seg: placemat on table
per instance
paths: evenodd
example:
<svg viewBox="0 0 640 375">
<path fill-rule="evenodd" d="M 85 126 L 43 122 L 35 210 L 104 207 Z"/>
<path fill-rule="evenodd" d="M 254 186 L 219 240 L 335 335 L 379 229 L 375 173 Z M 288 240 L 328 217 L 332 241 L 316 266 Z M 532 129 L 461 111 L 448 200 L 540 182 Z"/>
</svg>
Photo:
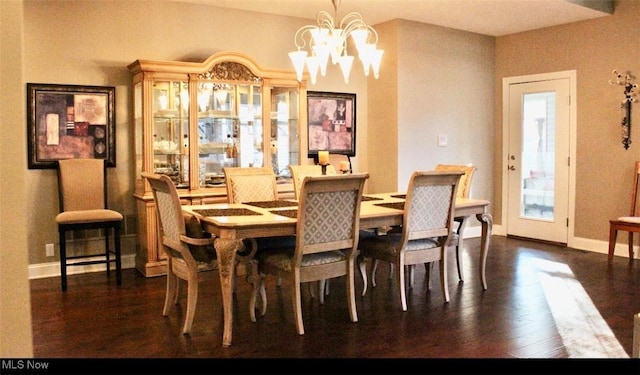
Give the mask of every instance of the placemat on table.
<svg viewBox="0 0 640 375">
<path fill-rule="evenodd" d="M 279 215 L 284 216 L 295 219 L 297 218 L 297 214 L 298 210 L 296 209 L 289 209 L 285 210 L 270 210 L 271 213 Z"/>
<path fill-rule="evenodd" d="M 400 210 L 404 210 L 404 202 L 392 202 L 390 203 L 378 203 L 374 205 L 390 208 Z"/>
<path fill-rule="evenodd" d="M 220 209 L 198 209 L 193 211 L 204 216 L 212 217 L 225 216 L 245 216 L 258 215 L 262 215 L 261 213 L 253 211 L 248 209 L 242 208 L 222 208 Z"/>
<path fill-rule="evenodd" d="M 262 208 L 274 208 L 289 207 L 293 207 L 297 206 L 298 203 L 293 201 L 281 200 L 277 200 L 273 201 L 265 201 L 245 202 L 244 204 Z"/>
<path fill-rule="evenodd" d="M 394 194 L 396 195 L 391 195 L 391 197 L 396 198 L 402 199 L 406 199 L 406 194 Z"/>
<path fill-rule="evenodd" d="M 364 201 L 381 200 L 382 200 L 382 198 L 369 196 L 363 195 L 361 200 Z"/>
</svg>

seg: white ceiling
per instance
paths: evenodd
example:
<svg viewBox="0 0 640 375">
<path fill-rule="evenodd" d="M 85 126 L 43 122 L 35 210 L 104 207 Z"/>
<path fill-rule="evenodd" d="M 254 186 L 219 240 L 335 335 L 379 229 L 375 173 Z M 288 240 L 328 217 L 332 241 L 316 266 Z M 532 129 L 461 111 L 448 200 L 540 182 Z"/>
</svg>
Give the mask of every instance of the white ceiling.
<svg viewBox="0 0 640 375">
<path fill-rule="evenodd" d="M 340 0 L 337 19 L 353 11 L 360 12 L 366 22 L 373 25 L 394 19 L 402 19 L 431 24 L 493 36 L 499 36 L 551 26 L 606 16 L 613 12 L 614 0 Z M 314 19 L 317 13 L 323 9 L 333 15 L 333 6 L 331 0 L 178 0 L 223 7 L 310 19 Z"/>
</svg>

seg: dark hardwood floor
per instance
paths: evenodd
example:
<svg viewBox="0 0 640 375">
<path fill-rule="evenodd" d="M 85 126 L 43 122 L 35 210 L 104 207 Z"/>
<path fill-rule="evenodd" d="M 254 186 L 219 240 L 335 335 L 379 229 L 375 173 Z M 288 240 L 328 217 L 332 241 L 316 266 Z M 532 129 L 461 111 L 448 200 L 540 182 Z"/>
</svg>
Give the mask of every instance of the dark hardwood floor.
<svg viewBox="0 0 640 375">
<path fill-rule="evenodd" d="M 451 301 L 444 305 L 438 281 L 438 266 L 432 274 L 432 287 L 427 291 L 423 267 L 417 267 L 415 287 L 408 291 L 408 311 L 402 312 L 394 281 L 387 279 L 389 269 L 383 264 L 377 272 L 378 286 L 357 299 L 358 323 L 351 323 L 347 309 L 343 279 L 333 279 L 324 306 L 305 291 L 303 295 L 303 314 L 306 335 L 298 336 L 295 329 L 287 282 L 278 289 L 273 278 L 267 278 L 268 305 L 267 314 L 253 324 L 248 315 L 249 285 L 240 279 L 234 305 L 233 346 L 222 348 L 222 310 L 217 273 L 208 273 L 200 285 L 198 305 L 191 335 L 182 335 L 184 304 L 177 305 L 168 317 L 162 317 L 166 277 L 146 278 L 131 269 L 124 271 L 122 286 L 116 287 L 114 274 L 109 280 L 104 272 L 69 276 L 67 293 L 60 292 L 59 277 L 30 281 L 35 358 L 251 358 L 255 359 L 312 358 L 379 358 L 518 359 L 607 358 L 632 356 L 633 316 L 640 311 L 640 262 L 617 256 L 609 267 L 607 255 L 493 235 L 487 265 L 488 290 L 482 291 L 478 277 L 479 238 L 465 241 L 465 282 L 458 283 L 453 249 L 449 254 L 449 280 Z M 634 358 L 612 361 L 625 367 L 630 366 L 640 374 L 640 366 Z M 362 291 L 362 279 L 356 273 L 356 290 Z M 584 368 L 594 369 L 589 361 Z"/>
</svg>

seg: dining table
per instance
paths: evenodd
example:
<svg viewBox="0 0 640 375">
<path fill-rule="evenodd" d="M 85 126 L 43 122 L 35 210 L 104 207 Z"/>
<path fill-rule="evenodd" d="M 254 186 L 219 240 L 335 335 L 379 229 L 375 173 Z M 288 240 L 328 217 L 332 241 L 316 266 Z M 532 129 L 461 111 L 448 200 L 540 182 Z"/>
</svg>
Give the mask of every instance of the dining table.
<svg viewBox="0 0 640 375">
<path fill-rule="evenodd" d="M 296 232 L 297 201 L 290 199 L 283 199 L 274 201 L 235 203 L 218 203 L 199 205 L 183 205 L 183 212 L 197 217 L 205 230 L 215 236 L 214 245 L 218 261 L 218 269 L 222 293 L 223 315 L 223 347 L 229 347 L 232 342 L 233 308 L 233 285 L 236 269 L 237 251 L 242 248 L 242 240 L 266 237 L 294 236 Z M 403 218 L 403 209 L 405 194 L 401 192 L 366 194 L 362 197 L 360 213 L 360 229 L 373 229 L 401 225 Z M 461 218 L 475 216 L 481 224 L 481 234 L 479 276 L 483 290 L 487 289 L 485 269 L 492 229 L 492 219 L 489 209 L 490 202 L 484 199 L 456 198 L 455 207 L 455 216 Z M 459 238 L 463 239 L 463 233 L 459 233 Z"/>
</svg>

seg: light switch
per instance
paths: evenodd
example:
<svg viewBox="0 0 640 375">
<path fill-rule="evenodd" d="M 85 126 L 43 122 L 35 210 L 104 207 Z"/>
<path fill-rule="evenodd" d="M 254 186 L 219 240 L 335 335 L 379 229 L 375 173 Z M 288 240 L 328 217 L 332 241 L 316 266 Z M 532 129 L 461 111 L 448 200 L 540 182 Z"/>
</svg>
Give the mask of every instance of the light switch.
<svg viewBox="0 0 640 375">
<path fill-rule="evenodd" d="M 448 143 L 448 138 L 446 134 L 438 134 L 438 146 L 442 147 L 446 147 Z"/>
</svg>

